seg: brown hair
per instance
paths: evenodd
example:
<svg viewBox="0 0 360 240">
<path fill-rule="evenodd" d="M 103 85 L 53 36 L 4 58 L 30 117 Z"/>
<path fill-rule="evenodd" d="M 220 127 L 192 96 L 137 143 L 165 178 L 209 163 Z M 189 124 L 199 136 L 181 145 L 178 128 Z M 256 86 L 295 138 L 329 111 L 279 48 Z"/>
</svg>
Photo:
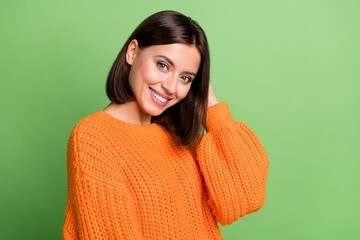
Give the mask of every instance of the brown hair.
<svg viewBox="0 0 360 240">
<path fill-rule="evenodd" d="M 126 63 L 126 54 L 127 48 L 132 39 L 137 39 L 140 50 L 154 45 L 178 43 L 183 43 L 196 46 L 200 53 L 201 57 L 201 62 L 197 73 L 191 85 L 191 87 L 186 97 L 176 104 L 167 109 L 158 116 L 152 116 L 151 123 L 155 122 L 165 128 L 173 137 L 177 144 L 185 146 L 192 151 L 199 143 L 206 128 L 206 115 L 208 103 L 209 74 L 210 70 L 210 59 L 207 39 L 203 30 L 196 21 L 178 12 L 169 10 L 156 13 L 143 20 L 130 36 L 122 48 L 114 62 L 108 75 L 106 85 L 106 93 L 110 101 L 114 102 L 118 104 L 136 100 L 129 83 L 128 79 L 131 66 Z"/>
</svg>

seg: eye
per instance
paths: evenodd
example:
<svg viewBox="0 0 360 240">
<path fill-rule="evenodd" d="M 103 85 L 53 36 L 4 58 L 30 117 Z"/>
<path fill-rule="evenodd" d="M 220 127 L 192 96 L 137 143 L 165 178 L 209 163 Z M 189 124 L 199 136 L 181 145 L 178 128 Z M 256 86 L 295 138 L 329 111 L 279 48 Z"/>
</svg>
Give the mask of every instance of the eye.
<svg viewBox="0 0 360 240">
<path fill-rule="evenodd" d="M 189 81 L 189 83 L 193 81 L 192 80 L 191 78 L 187 76 L 182 76 L 186 78 L 182 78 L 186 81 L 186 79 L 188 83 Z"/>
<path fill-rule="evenodd" d="M 158 62 L 157 64 L 161 69 L 166 70 L 168 68 L 167 65 L 161 62 Z"/>
</svg>

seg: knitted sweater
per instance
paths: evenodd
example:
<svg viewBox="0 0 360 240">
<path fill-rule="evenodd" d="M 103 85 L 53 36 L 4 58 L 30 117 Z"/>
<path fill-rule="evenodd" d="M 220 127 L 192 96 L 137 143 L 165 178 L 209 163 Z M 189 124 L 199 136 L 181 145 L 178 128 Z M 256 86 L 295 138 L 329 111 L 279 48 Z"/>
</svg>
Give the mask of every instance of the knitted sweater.
<svg viewBox="0 0 360 240">
<path fill-rule="evenodd" d="M 207 109 L 207 124 L 208 130 L 195 151 L 191 152 L 182 146 L 176 145 L 166 130 L 158 124 L 141 125 L 124 122 L 101 110 L 80 120 L 73 129 L 69 137 L 67 157 L 68 191 L 63 230 L 63 239 L 196 239 L 222 239 L 217 222 L 224 226 L 230 224 L 247 214 L 257 211 L 263 206 L 265 199 L 265 188 L 268 169 L 268 157 L 262 145 L 252 130 L 242 122 L 235 122 L 230 113 L 227 102 L 220 102 Z"/>
</svg>

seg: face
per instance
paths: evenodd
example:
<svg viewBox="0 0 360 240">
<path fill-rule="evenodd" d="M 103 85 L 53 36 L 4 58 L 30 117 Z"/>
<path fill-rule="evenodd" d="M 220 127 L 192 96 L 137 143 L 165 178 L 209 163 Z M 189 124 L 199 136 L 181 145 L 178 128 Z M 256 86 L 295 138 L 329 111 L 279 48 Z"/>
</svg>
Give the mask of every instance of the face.
<svg viewBox="0 0 360 240">
<path fill-rule="evenodd" d="M 140 50 L 136 39 L 129 44 L 126 56 L 126 61 L 131 67 L 129 77 L 129 83 L 142 110 L 147 114 L 154 116 L 160 115 L 163 111 L 179 102 L 186 97 L 200 65 L 201 59 L 200 53 L 194 45 L 189 45 L 181 43 L 176 43 L 172 44 L 151 46 L 144 49 Z"/>
</svg>

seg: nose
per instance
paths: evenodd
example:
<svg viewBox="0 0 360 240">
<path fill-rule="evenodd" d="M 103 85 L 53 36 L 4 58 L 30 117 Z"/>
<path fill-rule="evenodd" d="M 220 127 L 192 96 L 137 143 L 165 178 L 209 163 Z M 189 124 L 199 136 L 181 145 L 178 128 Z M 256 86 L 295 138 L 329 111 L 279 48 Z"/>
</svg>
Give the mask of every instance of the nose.
<svg viewBox="0 0 360 240">
<path fill-rule="evenodd" d="M 162 87 L 166 90 L 168 94 L 174 94 L 176 91 L 177 81 L 177 77 L 175 76 L 169 76 L 168 78 L 163 80 L 162 83 Z"/>
</svg>

